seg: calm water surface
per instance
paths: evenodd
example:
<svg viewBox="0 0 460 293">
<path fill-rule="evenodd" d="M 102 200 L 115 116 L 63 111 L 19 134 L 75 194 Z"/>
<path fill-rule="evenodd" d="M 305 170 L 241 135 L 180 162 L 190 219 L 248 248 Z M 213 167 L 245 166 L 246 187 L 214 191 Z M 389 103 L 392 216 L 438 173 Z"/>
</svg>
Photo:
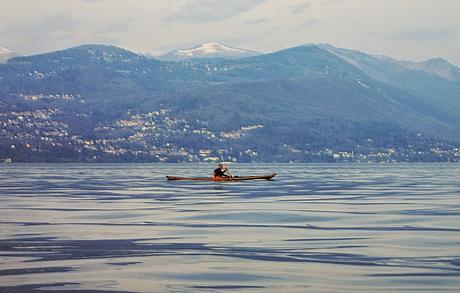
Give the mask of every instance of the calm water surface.
<svg viewBox="0 0 460 293">
<path fill-rule="evenodd" d="M 355 292 L 460 291 L 460 164 L 345 165 L 287 165 L 249 164 L 232 165 L 235 172 L 243 175 L 277 172 L 276 180 L 219 183 L 205 182 L 167 182 L 164 175 L 207 175 L 215 166 L 202 164 L 190 165 L 111 164 L 95 165 L 65 164 L 21 165 L 0 165 L 0 292 L 51 292 L 84 290 L 88 292 L 120 291 L 127 292 Z"/>
</svg>

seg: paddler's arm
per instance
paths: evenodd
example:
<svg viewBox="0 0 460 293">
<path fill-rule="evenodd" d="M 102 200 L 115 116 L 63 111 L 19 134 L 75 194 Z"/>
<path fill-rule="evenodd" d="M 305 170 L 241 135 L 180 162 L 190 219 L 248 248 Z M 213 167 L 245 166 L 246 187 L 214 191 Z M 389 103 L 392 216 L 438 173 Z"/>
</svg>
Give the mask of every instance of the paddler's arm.
<svg viewBox="0 0 460 293">
<path fill-rule="evenodd" d="M 232 178 L 233 178 L 233 175 L 231 174 L 229 169 L 227 165 L 225 165 L 225 168 L 224 173 L 226 173 L 226 175 Z"/>
<path fill-rule="evenodd" d="M 226 175 L 233 179 L 234 177 L 230 172 L 228 167 L 226 164 L 225 167 L 224 173 L 228 173 Z"/>
</svg>

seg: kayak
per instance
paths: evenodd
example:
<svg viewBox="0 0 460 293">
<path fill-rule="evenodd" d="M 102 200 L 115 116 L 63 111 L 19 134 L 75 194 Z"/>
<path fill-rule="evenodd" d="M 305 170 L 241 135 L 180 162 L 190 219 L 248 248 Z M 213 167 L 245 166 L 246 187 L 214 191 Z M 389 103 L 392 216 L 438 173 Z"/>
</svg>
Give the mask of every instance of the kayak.
<svg viewBox="0 0 460 293">
<path fill-rule="evenodd" d="M 215 176 L 207 177 L 183 177 L 171 176 L 167 176 L 165 177 L 169 180 L 200 181 L 235 181 L 256 180 L 269 180 L 273 178 L 276 174 L 277 173 L 274 173 L 266 175 L 250 176 L 245 176 L 223 177 L 213 177 Z"/>
</svg>

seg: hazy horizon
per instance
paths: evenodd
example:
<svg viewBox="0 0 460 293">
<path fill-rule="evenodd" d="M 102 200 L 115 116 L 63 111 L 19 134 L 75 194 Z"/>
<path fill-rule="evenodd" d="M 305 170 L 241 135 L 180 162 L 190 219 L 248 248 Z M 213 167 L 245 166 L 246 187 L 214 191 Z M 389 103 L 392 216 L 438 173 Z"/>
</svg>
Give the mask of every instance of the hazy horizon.
<svg viewBox="0 0 460 293">
<path fill-rule="evenodd" d="M 398 1 L 332 0 L 293 0 L 280 2 L 275 0 L 231 1 L 201 0 L 164 0 L 152 2 L 145 0 L 132 1 L 82 0 L 60 1 L 56 0 L 28 1 L 1 0 L 0 45 L 20 54 L 27 55 L 52 51 L 85 44 L 111 44 L 136 52 L 160 55 L 178 48 L 189 48 L 206 42 L 217 41 L 228 45 L 267 53 L 308 43 L 329 43 L 337 47 L 354 49 L 377 55 L 385 55 L 404 60 L 418 61 L 439 57 L 445 58 L 456 65 L 460 65 L 460 25 L 457 17 L 460 13 L 460 2 L 449 0 L 436 1 L 428 0 L 417 1 L 409 0 Z"/>
</svg>

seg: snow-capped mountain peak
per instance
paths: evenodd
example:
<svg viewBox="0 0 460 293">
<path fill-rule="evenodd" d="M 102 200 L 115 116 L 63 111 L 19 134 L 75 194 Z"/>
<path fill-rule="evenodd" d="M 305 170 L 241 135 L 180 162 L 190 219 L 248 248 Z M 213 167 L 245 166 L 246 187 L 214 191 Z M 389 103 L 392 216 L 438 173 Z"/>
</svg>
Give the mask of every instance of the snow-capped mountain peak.
<svg viewBox="0 0 460 293">
<path fill-rule="evenodd" d="M 243 53 L 246 51 L 245 50 L 237 48 L 233 48 L 222 44 L 218 42 L 210 42 L 188 49 L 180 49 L 176 50 L 177 54 L 183 55 L 186 56 L 201 56 L 213 54 L 226 52 L 227 53 L 237 53 L 235 54 Z"/>
<path fill-rule="evenodd" d="M 0 63 L 4 63 L 5 62 L 9 59 L 16 56 L 18 55 L 16 54 L 10 50 L 6 48 L 2 47 L 0 47 Z"/>
<path fill-rule="evenodd" d="M 0 47 L 0 55 L 10 54 L 12 52 L 8 49 L 3 47 Z"/>
<path fill-rule="evenodd" d="M 228 46 L 219 42 L 209 42 L 191 48 L 183 49 L 177 49 L 166 54 L 160 57 L 160 59 L 167 60 L 179 60 L 199 58 L 214 58 L 235 59 L 258 55 L 260 54 L 259 52 Z"/>
</svg>

